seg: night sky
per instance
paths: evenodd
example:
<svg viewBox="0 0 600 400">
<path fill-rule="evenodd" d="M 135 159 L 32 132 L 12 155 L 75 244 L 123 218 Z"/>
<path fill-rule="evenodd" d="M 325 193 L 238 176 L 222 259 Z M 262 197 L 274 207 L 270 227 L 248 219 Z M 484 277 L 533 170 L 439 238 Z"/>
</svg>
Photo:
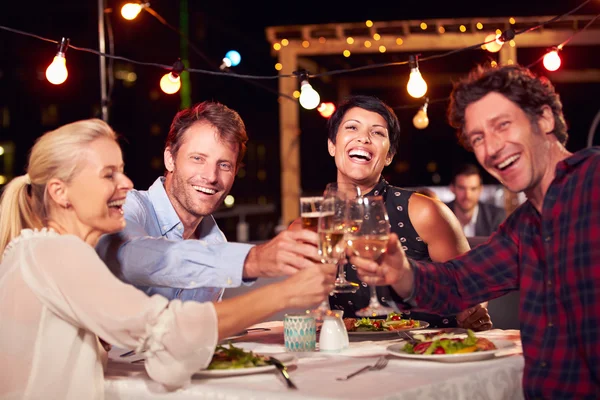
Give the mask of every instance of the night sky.
<svg viewBox="0 0 600 400">
<path fill-rule="evenodd" d="M 559 2 L 535 1 L 480 1 L 430 2 L 424 1 L 364 2 L 362 7 L 352 7 L 345 2 L 240 2 L 188 0 L 189 38 L 202 55 L 189 49 L 189 59 L 192 68 L 214 69 L 228 50 L 235 49 L 242 54 L 242 63 L 233 70 L 239 74 L 276 75 L 274 58 L 265 35 L 265 27 L 277 25 L 415 19 L 543 15 L 554 16 L 568 11 L 584 1 L 563 0 Z M 66 123 L 85 118 L 100 117 L 99 71 L 97 55 L 71 50 L 67 51 L 68 81 L 57 87 L 45 81 L 44 72 L 57 50 L 54 44 L 0 30 L 0 142 L 15 144 L 13 175 L 22 174 L 28 150 L 39 135 Z M 232 191 L 238 204 L 279 204 L 279 127 L 277 81 L 249 81 L 236 78 L 190 74 L 192 101 L 217 100 L 238 111 L 245 121 L 251 141 L 243 177 L 239 176 Z M 127 172 L 137 189 L 145 189 L 163 172 L 162 157 L 164 141 L 172 118 L 180 106 L 180 97 L 163 94 L 157 85 L 164 71 L 158 68 L 115 61 L 115 71 L 135 71 L 138 80 L 129 85 L 116 78 L 111 95 L 109 122 L 121 136 Z M 395 161 L 384 173 L 393 184 L 401 186 L 434 185 L 434 174 L 438 173 L 441 185 L 448 184 L 452 166 L 475 158 L 457 145 L 452 129 L 444 121 L 446 103 L 442 102 L 429 107 L 430 127 L 420 132 L 411 125 L 417 108 L 396 110 L 402 126 L 400 149 Z M 97 2 L 88 0 L 59 2 L 5 0 L 2 5 L 0 25 L 31 32 L 54 40 L 69 36 L 72 45 L 98 49 Z M 106 8 L 116 11 L 108 14 L 114 37 L 114 54 L 136 60 L 171 65 L 180 55 L 180 37 L 144 11 L 133 21 L 125 21 L 118 12 L 123 2 L 106 0 Z M 300 110 L 302 190 L 308 192 L 321 190 L 326 183 L 335 179 L 335 168 L 326 151 L 325 120 L 316 111 Z M 598 109 L 599 83 L 556 84 L 562 99 L 571 135 L 568 150 L 575 151 L 585 147 L 588 130 Z M 422 73 L 465 72 L 489 55 L 479 50 L 421 64 Z M 567 47 L 563 53 L 563 69 L 599 68 L 598 47 Z M 151 7 L 175 27 L 179 27 L 180 13 L 178 0 L 151 1 Z M 378 96 L 392 106 L 415 104 L 403 91 L 375 89 L 359 92 Z M 318 79 L 311 83 L 321 92 L 322 101 L 335 101 L 335 80 L 328 84 Z M 523 49 L 518 52 L 520 62 L 536 60 L 546 49 Z M 446 98 L 452 88 L 449 84 L 436 87 L 430 86 L 429 98 Z M 407 53 L 372 55 L 366 62 L 387 63 L 393 57 L 407 58 Z M 600 14 L 600 3 L 593 1 L 576 14 Z M 547 74 L 539 65 L 534 72 Z M 269 235 L 268 225 L 259 236 Z M 407 79 L 408 70 L 401 74 L 399 79 Z M 485 183 L 496 183 L 487 175 Z M 277 212 L 266 219 L 276 220 Z M 397 69 L 385 73 L 399 73 Z"/>
</svg>

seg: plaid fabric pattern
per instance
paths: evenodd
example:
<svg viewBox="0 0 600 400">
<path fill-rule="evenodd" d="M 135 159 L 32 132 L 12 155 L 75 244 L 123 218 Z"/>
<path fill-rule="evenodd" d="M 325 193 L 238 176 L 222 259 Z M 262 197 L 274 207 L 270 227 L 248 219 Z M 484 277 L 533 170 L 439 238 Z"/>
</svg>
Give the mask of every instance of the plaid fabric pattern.
<svg viewBox="0 0 600 400">
<path fill-rule="evenodd" d="M 520 328 L 525 360 L 523 387 L 526 398 L 559 399 L 600 399 L 600 147 L 584 149 L 557 164 L 555 177 L 546 194 L 541 215 L 529 201 L 520 206 L 500 227 L 490 240 L 461 257 L 446 263 L 433 263 L 411 262 L 415 275 L 415 300 L 418 307 L 454 313 L 480 302 L 500 296 L 514 290 L 520 290 Z"/>
</svg>

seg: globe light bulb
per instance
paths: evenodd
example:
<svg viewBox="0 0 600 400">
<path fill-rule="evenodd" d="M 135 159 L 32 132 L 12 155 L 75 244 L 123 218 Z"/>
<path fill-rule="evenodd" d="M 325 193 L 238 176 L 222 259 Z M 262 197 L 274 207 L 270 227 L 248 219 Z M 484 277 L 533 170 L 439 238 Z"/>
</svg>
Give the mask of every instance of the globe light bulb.
<svg viewBox="0 0 600 400">
<path fill-rule="evenodd" d="M 320 105 L 317 109 L 321 116 L 325 118 L 329 118 L 334 112 L 336 108 L 334 104 L 330 102 L 324 102 L 320 104 Z"/>
<path fill-rule="evenodd" d="M 422 106 L 424 107 L 420 108 L 413 118 L 413 125 L 418 129 L 424 129 L 428 127 L 429 123 L 429 119 L 427 113 L 427 106 Z"/>
<path fill-rule="evenodd" d="M 180 77 L 175 75 L 171 72 L 166 74 L 161 78 L 160 82 L 160 86 L 163 91 L 167 94 L 174 94 L 180 89 L 181 85 Z"/>
<path fill-rule="evenodd" d="M 410 95 L 415 98 L 421 98 L 426 94 L 427 90 L 427 84 L 423 78 L 418 68 L 413 68 L 410 73 L 410 77 L 407 86 L 407 90 Z"/>
<path fill-rule="evenodd" d="M 226 59 L 230 60 L 231 64 L 231 66 L 235 67 L 236 66 L 241 62 L 241 57 L 240 53 L 234 50 L 231 50 L 227 52 L 225 56 Z"/>
<path fill-rule="evenodd" d="M 320 102 L 320 96 L 317 91 L 314 90 L 307 80 L 303 80 L 301 84 L 301 92 L 300 96 L 299 101 L 302 107 L 308 110 L 312 110 L 318 106 Z"/>
<path fill-rule="evenodd" d="M 46 77 L 49 82 L 55 85 L 61 84 L 65 82 L 68 76 L 68 72 L 66 66 L 66 61 L 65 57 L 63 53 L 58 53 L 54 58 L 52 63 L 51 63 L 46 70 Z"/>
<path fill-rule="evenodd" d="M 418 65 L 418 61 L 417 56 L 413 55 L 409 55 L 409 66 L 411 70 L 409 80 L 407 84 L 407 90 L 410 95 L 415 98 L 421 98 L 426 94 L 427 90 L 427 85 L 422 76 L 419 70 Z"/>
<path fill-rule="evenodd" d="M 484 40 L 485 43 L 484 46 L 486 50 L 492 53 L 499 52 L 503 45 L 503 43 L 500 39 L 501 35 L 499 34 L 493 33 L 488 35 L 487 35 Z"/>
<path fill-rule="evenodd" d="M 133 3 L 126 3 L 121 9 L 121 13 L 123 17 L 124 18 L 128 20 L 132 20 L 136 18 L 138 16 L 142 9 L 142 5 L 141 4 Z"/>
<path fill-rule="evenodd" d="M 555 71 L 560 67 L 561 63 L 561 59 L 559 55 L 557 50 L 552 50 L 545 55 L 543 59 L 543 64 L 545 68 L 549 71 Z"/>
</svg>

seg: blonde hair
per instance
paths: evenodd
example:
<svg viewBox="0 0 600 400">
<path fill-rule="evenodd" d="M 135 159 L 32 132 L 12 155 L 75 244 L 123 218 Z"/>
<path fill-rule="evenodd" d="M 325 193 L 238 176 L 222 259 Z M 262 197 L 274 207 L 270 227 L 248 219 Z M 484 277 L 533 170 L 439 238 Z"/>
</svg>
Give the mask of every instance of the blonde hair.
<svg viewBox="0 0 600 400">
<path fill-rule="evenodd" d="M 19 235 L 22 229 L 28 228 L 32 229 L 45 227 L 49 214 L 49 206 L 46 188 L 46 184 L 50 179 L 57 178 L 68 184 L 73 179 L 80 163 L 85 157 L 85 149 L 92 142 L 100 138 L 107 138 L 117 141 L 117 136 L 110 126 L 100 119 L 89 119 L 67 124 L 57 129 L 46 133 L 37 139 L 31 150 L 28 163 L 27 174 L 13 179 L 5 188 L 0 200 L 0 255 L 12 239 Z"/>
</svg>

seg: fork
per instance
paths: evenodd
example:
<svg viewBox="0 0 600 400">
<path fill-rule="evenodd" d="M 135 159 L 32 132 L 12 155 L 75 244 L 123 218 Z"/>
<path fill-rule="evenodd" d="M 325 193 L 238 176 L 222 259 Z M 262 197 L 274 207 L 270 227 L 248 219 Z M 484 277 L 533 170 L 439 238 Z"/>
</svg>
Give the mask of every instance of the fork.
<svg viewBox="0 0 600 400">
<path fill-rule="evenodd" d="M 388 359 L 384 356 L 381 356 L 374 365 L 369 365 L 362 368 L 344 377 L 341 377 L 335 378 L 340 381 L 344 381 L 349 379 L 363 372 L 368 370 L 371 371 L 375 371 L 380 370 L 386 367 L 388 363 Z"/>
<path fill-rule="evenodd" d="M 412 335 L 411 333 L 404 331 L 397 331 L 398 335 L 403 337 L 404 339 L 404 340 L 413 345 L 417 344 L 418 342 Z"/>
</svg>

